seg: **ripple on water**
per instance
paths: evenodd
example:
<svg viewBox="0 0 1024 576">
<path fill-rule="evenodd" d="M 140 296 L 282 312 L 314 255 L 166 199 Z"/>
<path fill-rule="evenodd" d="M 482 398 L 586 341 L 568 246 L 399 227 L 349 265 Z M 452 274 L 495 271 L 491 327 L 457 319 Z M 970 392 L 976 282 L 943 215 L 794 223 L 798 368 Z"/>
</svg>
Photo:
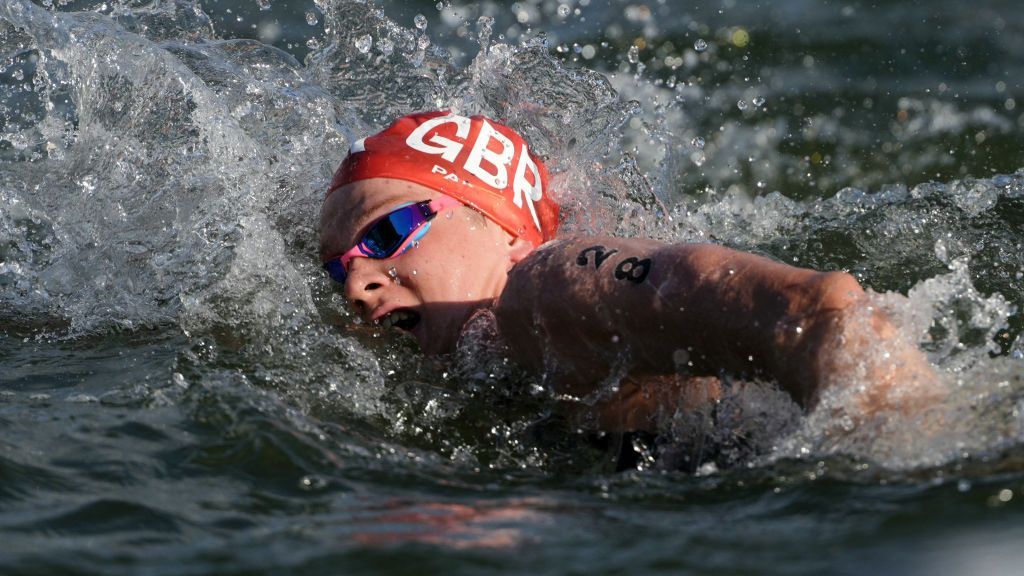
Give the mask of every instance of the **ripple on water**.
<svg viewBox="0 0 1024 576">
<path fill-rule="evenodd" d="M 130 533 L 132 539 L 150 537 L 156 534 L 179 534 L 182 530 L 182 520 L 174 513 L 161 510 L 156 507 L 128 500 L 108 499 L 99 499 L 53 515 L 46 519 L 23 524 L 18 527 L 28 532 L 38 532 L 62 535 L 86 535 L 123 536 Z"/>
</svg>

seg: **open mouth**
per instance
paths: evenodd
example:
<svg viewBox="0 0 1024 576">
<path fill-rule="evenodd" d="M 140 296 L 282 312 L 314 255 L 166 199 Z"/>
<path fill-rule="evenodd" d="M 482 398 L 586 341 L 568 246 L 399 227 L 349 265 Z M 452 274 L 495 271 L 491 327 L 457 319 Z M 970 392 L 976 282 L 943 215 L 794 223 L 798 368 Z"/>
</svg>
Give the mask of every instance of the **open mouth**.
<svg viewBox="0 0 1024 576">
<path fill-rule="evenodd" d="M 396 309 L 380 319 L 380 324 L 385 328 L 395 327 L 405 331 L 411 331 L 417 326 L 421 319 L 420 315 L 416 312 L 410 309 Z"/>
</svg>

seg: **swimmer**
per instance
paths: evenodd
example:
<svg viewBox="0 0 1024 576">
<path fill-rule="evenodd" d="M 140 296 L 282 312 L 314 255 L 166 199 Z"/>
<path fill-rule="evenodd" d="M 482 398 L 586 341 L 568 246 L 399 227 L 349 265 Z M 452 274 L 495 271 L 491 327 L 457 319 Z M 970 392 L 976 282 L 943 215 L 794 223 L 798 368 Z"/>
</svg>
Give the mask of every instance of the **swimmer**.
<svg viewBox="0 0 1024 576">
<path fill-rule="evenodd" d="M 888 409 L 907 410 L 935 395 L 937 376 L 915 343 L 908 341 L 885 314 L 869 305 L 863 289 L 850 273 L 811 271 L 712 244 L 669 244 L 645 239 L 604 236 L 556 236 L 560 209 L 550 195 L 547 170 L 518 133 L 492 120 L 436 111 L 402 116 L 381 133 L 357 141 L 335 174 L 320 212 L 320 257 L 331 278 L 342 285 L 346 300 L 365 321 L 411 333 L 427 354 L 452 353 L 467 319 L 482 310 L 490 310 L 511 359 L 551 381 L 558 393 L 582 398 L 610 385 L 614 391 L 592 407 L 591 421 L 606 432 L 657 431 L 659 413 L 715 401 L 721 393 L 719 376 L 772 379 L 805 409 L 814 410 L 827 390 L 858 381 L 856 401 L 864 415 Z"/>
</svg>

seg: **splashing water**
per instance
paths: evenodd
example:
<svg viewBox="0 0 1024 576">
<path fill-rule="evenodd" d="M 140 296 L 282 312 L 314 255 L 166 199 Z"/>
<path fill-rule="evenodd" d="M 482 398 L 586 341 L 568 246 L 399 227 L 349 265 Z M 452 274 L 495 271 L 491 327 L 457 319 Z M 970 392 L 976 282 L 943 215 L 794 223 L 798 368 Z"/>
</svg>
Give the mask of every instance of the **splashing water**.
<svg viewBox="0 0 1024 576">
<path fill-rule="evenodd" d="M 466 70 L 451 67 L 440 52 L 425 51 L 429 44 L 366 8 L 343 2 L 318 6 L 326 17 L 326 47 L 309 55 L 305 67 L 285 53 L 249 40 L 220 41 L 192 32 L 191 24 L 208 22 L 198 6 L 178 2 L 146 15 L 151 24 L 139 26 L 139 12 L 108 20 L 42 10 L 22 1 L 5 7 L 5 51 L 13 55 L 14 81 L 34 88 L 26 94 L 10 92 L 4 135 L 10 167 L 3 176 L 4 230 L 9 239 L 3 266 L 5 316 L 33 331 L 42 326 L 66 326 L 48 334 L 72 338 L 111 330 L 178 325 L 188 336 L 231 332 L 245 350 L 278 350 L 281 357 L 323 346 L 336 350 L 338 337 L 317 325 L 324 312 L 345 317 L 322 286 L 309 284 L 314 263 L 309 259 L 318 194 L 346 143 L 408 109 L 442 107 L 503 117 L 526 134 L 540 154 L 556 158 L 555 194 L 567 209 L 566 230 L 639 234 L 674 241 L 715 240 L 813 268 L 849 268 L 870 286 L 910 290 L 917 325 L 926 325 L 933 357 L 957 373 L 984 365 L 972 350 L 999 354 L 1019 345 L 1019 326 L 1009 324 L 1020 295 L 1019 282 L 981 277 L 991 297 L 976 289 L 968 268 L 1021 270 L 1019 244 L 1010 237 L 977 232 L 977 222 L 1003 214 L 1021 200 L 1018 175 L 871 193 L 849 188 L 826 200 L 804 203 L 773 193 L 748 200 L 736 192 L 679 198 L 682 189 L 651 186 L 673 172 L 680 154 L 662 139 L 663 155 L 646 178 L 630 153 L 612 161 L 627 120 L 642 111 L 621 98 L 601 75 L 558 66 L 538 43 L 489 45 L 490 21 L 481 18 L 481 52 Z M 921 270 L 917 279 L 886 280 L 910 258 L 933 260 L 941 260 Z M 347 372 L 321 366 L 303 379 L 347 379 Z M 360 18 L 337 21 L 341 7 L 363 11 Z M 188 37 L 192 44 L 154 44 L 168 37 Z M 891 241 L 909 232 L 914 239 L 893 250 Z M 370 54 L 375 40 L 397 50 Z M 691 145 L 706 153 L 712 145 L 695 136 Z M 427 29 L 426 16 L 416 14 L 416 30 Z M 406 86 L 382 98 L 382 86 Z M 629 48 L 629 62 L 638 63 L 636 44 Z M 650 130 L 652 138 L 669 138 L 667 131 Z M 632 90 L 666 90 L 641 83 Z M 334 150 L 334 154 L 310 155 L 307 150 Z M 935 275 L 946 265 L 953 274 Z"/>
<path fill-rule="evenodd" d="M 567 209 L 566 230 L 648 235 L 671 241 L 717 241 L 811 267 L 852 269 L 867 285 L 910 290 L 917 325 L 935 324 L 927 335 L 935 358 L 958 373 L 984 364 L 970 351 L 1005 352 L 1019 337 L 1019 327 L 1007 325 L 1020 296 L 1019 283 L 980 279 L 996 292 L 989 298 L 975 288 L 967 268 L 972 260 L 1021 269 L 1019 242 L 987 233 L 972 241 L 973 222 L 999 216 L 999 207 L 1020 202 L 1020 177 L 921 185 L 908 192 L 865 193 L 852 188 L 826 200 L 803 204 L 774 193 L 747 200 L 737 193 L 678 199 L 679 189 L 653 188 L 629 153 L 614 162 L 616 136 L 640 110 L 617 94 L 602 76 L 557 65 L 538 44 L 488 44 L 490 21 L 481 20 L 481 52 L 466 70 L 454 69 L 416 37 L 369 10 L 344 27 L 337 21 L 339 4 L 319 6 L 327 18 L 327 45 L 301 65 L 287 54 L 248 40 L 218 41 L 186 31 L 176 20 L 205 22 L 199 7 L 180 2 L 147 15 L 153 23 L 139 28 L 137 13 L 118 21 L 47 12 L 20 1 L 5 8 L 5 50 L 17 57 L 15 81 L 35 89 L 8 97 L 17 112 L 6 116 L 4 138 L 11 161 L 3 179 L 4 229 L 10 240 L 3 266 L 5 315 L 26 327 L 65 326 L 62 337 L 177 324 L 188 336 L 231 332 L 245 350 L 278 350 L 281 358 L 312 348 L 335 357 L 338 337 L 316 326 L 325 309 L 344 317 L 322 286 L 310 285 L 313 264 L 309 257 L 318 194 L 346 143 L 408 109 L 442 107 L 503 117 L 523 131 L 542 155 L 556 158 L 556 197 Z M 910 282 L 885 283 L 885 273 L 911 258 L 933 259 L 932 245 L 941 259 Z M 647 171 L 656 182 L 672 170 L 676 153 L 667 147 L 658 167 Z M 347 372 L 322 366 L 302 379 L 347 379 Z M 893 252 L 890 241 L 909 229 L 916 238 Z M 370 54 L 375 39 L 390 42 L 399 52 Z M 151 42 L 185 34 L 195 43 L 158 45 Z M 379 95 L 384 86 L 405 85 L 406 91 Z M 707 152 L 711 144 L 694 136 L 692 146 Z M 418 13 L 415 29 L 426 30 L 426 18 Z M 638 63 L 637 45 L 631 45 L 628 61 Z M 306 150 L 335 150 L 334 154 L 310 155 Z M 934 276 L 945 265 L 954 274 Z"/>
</svg>

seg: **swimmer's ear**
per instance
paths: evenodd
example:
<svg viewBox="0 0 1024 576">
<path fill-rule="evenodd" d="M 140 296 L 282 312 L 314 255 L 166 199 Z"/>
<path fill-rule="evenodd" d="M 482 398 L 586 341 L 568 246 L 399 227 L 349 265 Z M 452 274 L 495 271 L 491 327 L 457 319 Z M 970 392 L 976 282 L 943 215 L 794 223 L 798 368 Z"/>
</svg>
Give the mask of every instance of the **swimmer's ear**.
<svg viewBox="0 0 1024 576">
<path fill-rule="evenodd" d="M 509 244 L 509 251 L 508 251 L 510 262 L 514 265 L 522 260 L 533 251 L 534 247 L 530 242 L 518 237 L 511 237 Z"/>
</svg>

